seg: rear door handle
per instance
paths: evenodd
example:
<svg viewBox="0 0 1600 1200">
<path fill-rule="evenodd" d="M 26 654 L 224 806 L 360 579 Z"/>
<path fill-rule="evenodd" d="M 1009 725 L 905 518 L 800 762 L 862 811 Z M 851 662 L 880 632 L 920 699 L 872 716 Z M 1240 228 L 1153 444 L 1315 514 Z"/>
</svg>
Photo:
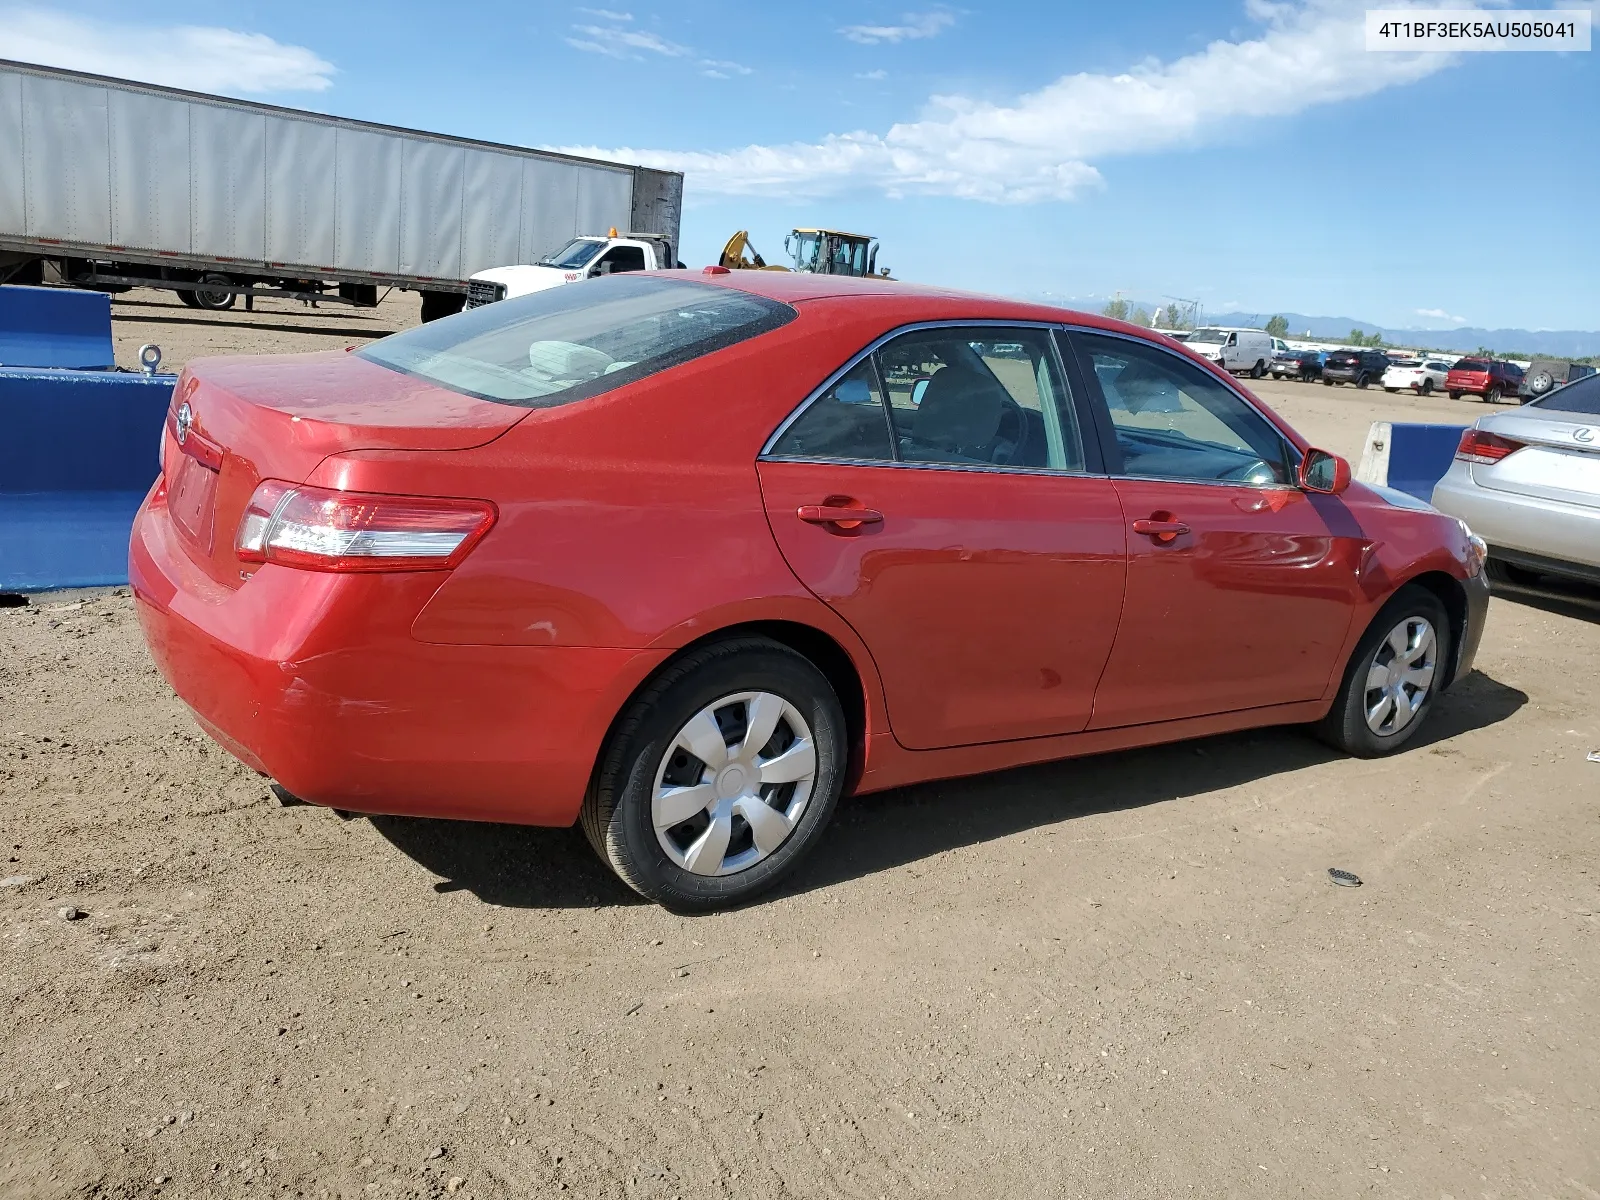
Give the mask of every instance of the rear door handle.
<svg viewBox="0 0 1600 1200">
<path fill-rule="evenodd" d="M 1136 533 L 1152 537 L 1157 542 L 1168 543 L 1174 540 L 1180 535 L 1188 534 L 1192 531 L 1187 524 L 1177 520 L 1148 518 L 1135 520 L 1132 524 L 1132 529 Z"/>
<path fill-rule="evenodd" d="M 855 529 L 867 524 L 880 523 L 883 519 L 882 513 L 872 509 L 827 504 L 800 506 L 797 511 L 798 518 L 807 523 L 837 527 L 841 529 Z"/>
</svg>

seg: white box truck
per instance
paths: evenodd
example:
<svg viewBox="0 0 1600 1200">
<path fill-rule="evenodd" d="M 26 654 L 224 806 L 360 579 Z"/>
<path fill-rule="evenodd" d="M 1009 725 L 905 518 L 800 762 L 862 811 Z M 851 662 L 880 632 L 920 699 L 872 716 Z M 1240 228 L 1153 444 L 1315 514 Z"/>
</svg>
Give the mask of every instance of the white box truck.
<svg viewBox="0 0 1600 1200">
<path fill-rule="evenodd" d="M 138 285 L 172 289 L 190 305 L 226 309 L 241 295 L 274 294 L 373 306 L 388 287 L 421 292 L 424 321 L 461 309 L 470 276 L 491 266 L 540 260 L 580 235 L 618 228 L 652 234 L 677 247 L 682 193 L 681 174 L 434 134 L 0 59 L 0 283 L 63 283 L 113 292 Z"/>
</svg>

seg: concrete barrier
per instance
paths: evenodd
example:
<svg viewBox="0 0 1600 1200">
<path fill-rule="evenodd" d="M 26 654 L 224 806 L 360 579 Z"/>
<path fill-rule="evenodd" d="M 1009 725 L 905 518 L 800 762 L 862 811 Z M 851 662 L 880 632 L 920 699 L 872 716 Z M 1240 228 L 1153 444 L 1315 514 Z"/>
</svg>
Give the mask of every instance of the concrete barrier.
<svg viewBox="0 0 1600 1200">
<path fill-rule="evenodd" d="M 127 544 L 135 511 L 158 474 L 159 439 L 176 377 L 114 372 L 0 368 L 0 592 L 12 593 L 127 583 Z"/>
<path fill-rule="evenodd" d="M 102 293 L 69 289 L 7 285 L 0 287 L 0 367 L 54 367 L 91 370 L 113 368 L 114 360 L 109 296 Z"/>
<path fill-rule="evenodd" d="M 1362 482 L 1385 486 L 1404 492 L 1424 501 L 1430 501 L 1434 487 L 1449 469 L 1465 426 L 1452 425 L 1376 422 L 1371 425 L 1356 476 Z"/>
</svg>

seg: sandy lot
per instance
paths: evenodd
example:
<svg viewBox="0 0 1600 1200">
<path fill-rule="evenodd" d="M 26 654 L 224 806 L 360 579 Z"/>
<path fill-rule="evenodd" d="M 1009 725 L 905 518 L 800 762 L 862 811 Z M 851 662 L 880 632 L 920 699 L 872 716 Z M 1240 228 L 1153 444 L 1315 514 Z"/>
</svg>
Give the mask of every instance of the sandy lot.
<svg viewBox="0 0 1600 1200">
<path fill-rule="evenodd" d="M 264 783 L 207 741 L 150 667 L 125 595 L 70 595 L 0 612 L 0 822 L 8 861 L 0 888 L 0 1197 L 266 1196 L 955 1197 L 1367 1196 L 1483 1198 L 1600 1197 L 1600 763 L 1600 595 L 1574 590 L 1497 597 L 1476 672 L 1439 703 L 1415 747 L 1382 763 L 1343 760 L 1295 730 L 1269 731 L 1033 768 L 847 801 L 818 853 L 783 892 L 745 911 L 690 920 L 641 903 L 603 870 L 576 832 L 340 817 L 324 809 L 277 806 Z M 334 346 L 414 318 L 415 296 L 397 313 L 257 312 L 248 327 L 137 296 L 117 302 L 119 354 L 161 330 L 172 362 L 205 352 Z M 1474 406 L 1269 383 L 1259 389 L 1315 440 L 1352 455 L 1379 413 L 1467 420 Z M 1331 865 L 1363 876 L 1360 890 L 1330 886 Z"/>
</svg>

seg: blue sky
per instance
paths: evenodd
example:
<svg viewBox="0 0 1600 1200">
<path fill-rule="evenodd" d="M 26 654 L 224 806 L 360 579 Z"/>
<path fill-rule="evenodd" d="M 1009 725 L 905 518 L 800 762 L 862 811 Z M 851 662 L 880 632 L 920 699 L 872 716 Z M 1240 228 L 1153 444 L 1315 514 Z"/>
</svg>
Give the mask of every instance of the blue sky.
<svg viewBox="0 0 1600 1200">
<path fill-rule="evenodd" d="M 1595 200 L 1600 146 L 1594 115 L 1600 84 L 1594 52 L 1409 56 L 1366 53 L 1359 38 L 1362 6 L 1341 0 L 1217 0 L 1207 3 L 990 3 L 979 7 L 848 0 L 820 7 L 681 0 L 671 3 L 383 3 L 78 0 L 49 6 L 0 3 L 0 54 L 408 126 L 519 144 L 584 149 L 686 170 L 685 261 L 711 262 L 729 232 L 744 227 L 767 256 L 780 257 L 784 231 L 797 224 L 857 228 L 883 240 L 879 261 L 903 278 L 1095 305 L 1117 290 L 1135 298 L 1198 297 L 1210 309 L 1345 315 L 1394 327 L 1600 328 Z"/>
</svg>

